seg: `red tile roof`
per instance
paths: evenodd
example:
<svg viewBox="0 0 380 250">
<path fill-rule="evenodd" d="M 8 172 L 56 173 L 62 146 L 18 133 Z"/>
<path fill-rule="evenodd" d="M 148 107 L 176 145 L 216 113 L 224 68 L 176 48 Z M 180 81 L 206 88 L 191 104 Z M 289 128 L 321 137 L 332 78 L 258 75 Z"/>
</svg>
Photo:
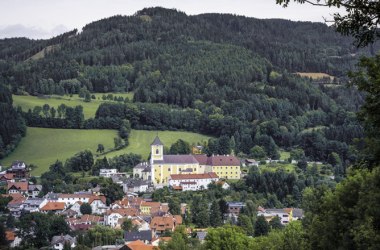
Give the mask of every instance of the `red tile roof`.
<svg viewBox="0 0 380 250">
<path fill-rule="evenodd" d="M 176 226 L 182 224 L 182 217 L 178 215 L 173 216 L 171 215 L 165 215 L 167 216 L 159 217 L 157 216 L 152 218 L 150 225 L 151 229 L 155 229 L 157 231 L 174 230 Z"/>
<path fill-rule="evenodd" d="M 216 173 L 212 172 L 208 172 L 210 173 L 200 174 L 174 174 L 169 177 L 173 180 L 179 180 L 196 179 L 202 179 L 215 178 L 219 178 Z"/>
<path fill-rule="evenodd" d="M 200 165 L 207 165 L 208 163 L 208 159 L 207 155 L 193 155 L 195 159 L 199 162 Z"/>
<path fill-rule="evenodd" d="M 152 202 L 142 201 L 140 205 L 140 206 L 155 207 L 160 207 L 161 205 L 161 203 L 159 202 Z"/>
<path fill-rule="evenodd" d="M 160 248 L 150 245 L 148 245 L 139 240 L 135 241 L 134 241 L 128 244 L 127 243 L 127 247 L 131 250 L 151 250 L 158 249 Z"/>
<path fill-rule="evenodd" d="M 113 213 L 117 213 L 124 217 L 129 216 L 137 216 L 139 215 L 139 211 L 135 208 L 120 208 L 122 209 L 117 209 L 107 210 L 107 213 L 105 214 L 109 215 Z"/>
<path fill-rule="evenodd" d="M 28 182 L 8 182 L 8 188 L 7 188 L 8 190 L 12 188 L 19 189 L 17 190 L 24 191 L 28 191 Z"/>
<path fill-rule="evenodd" d="M 6 234 L 6 240 L 9 241 L 14 241 L 15 239 L 15 233 L 11 231 L 7 231 L 5 232 Z"/>
<path fill-rule="evenodd" d="M 65 208 L 65 203 L 63 202 L 48 202 L 45 206 L 40 209 L 42 211 L 49 211 L 64 210 Z"/>
<path fill-rule="evenodd" d="M 209 160 L 208 165 L 215 166 L 240 166 L 240 162 L 239 159 L 234 156 L 212 156 L 208 158 L 210 159 Z"/>
</svg>

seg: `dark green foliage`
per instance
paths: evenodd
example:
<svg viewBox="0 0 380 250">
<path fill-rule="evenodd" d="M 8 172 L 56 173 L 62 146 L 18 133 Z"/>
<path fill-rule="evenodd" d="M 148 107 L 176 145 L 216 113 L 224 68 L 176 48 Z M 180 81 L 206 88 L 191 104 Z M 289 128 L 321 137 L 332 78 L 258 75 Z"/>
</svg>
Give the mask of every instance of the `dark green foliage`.
<svg viewBox="0 0 380 250">
<path fill-rule="evenodd" d="M 354 249 L 376 249 L 380 242 L 380 234 L 378 225 L 380 218 L 378 207 L 380 203 L 379 197 L 380 189 L 379 181 L 380 177 L 380 172 L 379 168 L 375 168 L 370 172 L 366 170 L 353 171 L 347 179 L 338 184 L 334 193 L 325 189 L 306 190 L 304 196 L 304 206 L 306 213 L 305 228 L 310 240 L 310 244 L 312 248 L 327 249 L 335 249 L 340 248 L 345 249 L 349 248 Z"/>
<path fill-rule="evenodd" d="M 135 166 L 141 162 L 143 160 L 142 159 L 141 155 L 138 155 L 133 153 L 129 153 L 129 154 L 120 155 L 112 158 L 109 161 L 109 168 L 115 168 L 119 170 L 121 172 L 131 172 L 134 166 Z"/>
<path fill-rule="evenodd" d="M 174 215 L 180 215 L 181 213 L 181 206 L 180 202 L 177 198 L 173 198 L 169 200 L 169 212 Z"/>
<path fill-rule="evenodd" d="M 255 223 L 254 231 L 254 235 L 257 236 L 267 235 L 268 234 L 270 229 L 269 226 L 269 225 L 264 216 L 258 216 L 258 217 Z"/>
<path fill-rule="evenodd" d="M 25 136 L 26 130 L 25 123 L 18 112 L 12 106 L 12 98 L 11 93 L 0 81 L 0 159 L 4 157 L 14 150 L 21 138 L 21 137 Z"/>
<path fill-rule="evenodd" d="M 133 226 L 132 220 L 127 218 L 127 219 L 124 220 L 121 227 L 124 231 L 136 231 L 138 230 L 138 226 L 134 225 Z"/>
<path fill-rule="evenodd" d="M 223 225 L 223 219 L 219 204 L 218 203 L 216 200 L 214 200 L 211 205 L 210 210 L 210 225 L 213 227 L 218 227 Z"/>
<path fill-rule="evenodd" d="M 170 150 L 170 154 L 190 154 L 190 144 L 187 142 L 181 139 L 180 139 L 171 145 Z"/>
<path fill-rule="evenodd" d="M 276 216 L 270 220 L 269 223 L 270 229 L 274 230 L 276 229 L 280 229 L 284 228 L 284 225 L 282 225 L 281 220 L 278 216 Z"/>
<path fill-rule="evenodd" d="M 92 155 L 91 151 L 87 150 L 86 150 L 76 154 L 76 155 L 66 160 L 65 167 L 68 170 L 73 172 L 90 171 L 94 163 L 93 155 Z"/>
<path fill-rule="evenodd" d="M 56 215 L 51 215 L 39 213 L 29 213 L 21 215 L 17 228 L 18 227 L 20 230 L 20 235 L 22 239 L 22 247 L 31 246 L 40 247 L 48 245 L 52 237 L 54 236 L 63 234 L 64 235 L 70 232 L 70 229 L 63 217 Z"/>
<path fill-rule="evenodd" d="M 4 212 L 8 211 L 7 204 L 8 206 L 8 204 L 12 199 L 12 197 L 8 197 L 0 196 L 0 212 Z"/>
<path fill-rule="evenodd" d="M 200 196 L 195 196 L 191 205 L 191 210 L 193 223 L 199 227 L 204 228 L 204 227 L 208 227 L 210 222 L 209 213 L 208 203 L 206 199 Z"/>
<path fill-rule="evenodd" d="M 87 203 L 83 203 L 80 207 L 80 211 L 83 215 L 88 214 L 92 214 L 92 209 L 91 205 Z"/>
<path fill-rule="evenodd" d="M 6 231 L 4 226 L 1 222 L 0 225 L 0 247 L 7 247 L 8 245 L 8 241 L 6 239 L 6 234 L 5 230 Z"/>
<path fill-rule="evenodd" d="M 108 205 L 114 202 L 114 201 L 122 199 L 122 198 L 124 195 L 124 193 L 122 187 L 118 184 L 114 183 L 110 182 L 112 183 L 108 183 L 108 185 L 102 187 L 100 191 L 100 192 L 104 194 L 106 198 L 106 201 L 107 205 Z"/>
<path fill-rule="evenodd" d="M 360 110 L 359 117 L 364 124 L 366 132 L 365 145 L 362 149 L 360 160 L 361 160 L 370 168 L 380 163 L 380 118 L 379 111 L 380 107 L 379 103 L 380 91 L 380 78 L 378 73 L 380 69 L 380 55 L 377 55 L 372 58 L 362 58 L 359 64 L 360 68 L 360 71 L 352 73 L 351 77 L 353 81 L 361 91 L 366 91 L 366 96 L 365 103 Z"/>
</svg>

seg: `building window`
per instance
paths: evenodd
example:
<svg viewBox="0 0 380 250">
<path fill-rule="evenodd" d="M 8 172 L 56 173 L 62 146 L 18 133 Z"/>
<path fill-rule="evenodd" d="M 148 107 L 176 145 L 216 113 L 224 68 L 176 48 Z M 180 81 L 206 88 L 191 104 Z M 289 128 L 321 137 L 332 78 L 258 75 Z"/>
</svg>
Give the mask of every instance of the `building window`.
<svg viewBox="0 0 380 250">
<path fill-rule="evenodd" d="M 156 149 L 156 154 L 159 154 L 159 149 Z"/>
<path fill-rule="evenodd" d="M 168 167 L 168 171 L 171 171 L 170 167 L 169 169 Z"/>
</svg>

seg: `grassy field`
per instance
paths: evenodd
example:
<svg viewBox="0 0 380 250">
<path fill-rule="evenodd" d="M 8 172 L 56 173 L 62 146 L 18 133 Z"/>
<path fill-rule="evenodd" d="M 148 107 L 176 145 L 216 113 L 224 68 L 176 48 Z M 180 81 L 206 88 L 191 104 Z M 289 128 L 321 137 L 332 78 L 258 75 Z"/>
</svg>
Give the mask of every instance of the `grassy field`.
<svg viewBox="0 0 380 250">
<path fill-rule="evenodd" d="M 308 73 L 304 72 L 297 72 L 296 74 L 301 76 L 302 77 L 308 77 L 313 79 L 314 80 L 315 80 L 323 78 L 330 78 L 331 81 L 332 79 L 333 81 L 334 77 L 330 75 L 325 73 L 321 73 L 309 72 Z"/>
<path fill-rule="evenodd" d="M 13 95 L 13 102 L 14 106 L 20 106 L 25 111 L 29 110 L 27 109 L 32 109 L 36 106 L 43 106 L 44 104 L 48 104 L 52 107 L 57 108 L 60 104 L 64 104 L 71 107 L 82 105 L 84 113 L 85 119 L 87 119 L 95 116 L 96 111 L 100 104 L 107 101 L 102 100 L 103 93 L 94 93 L 97 99 L 92 99 L 91 102 L 84 102 L 82 97 L 80 99 L 78 95 L 73 95 L 72 97 L 68 96 L 58 96 L 54 95 L 47 97 L 25 96 Z M 131 101 L 133 98 L 133 93 L 111 93 L 115 96 L 122 96 L 123 98 L 128 97 Z"/>
<path fill-rule="evenodd" d="M 28 164 L 33 164 L 39 166 L 31 172 L 37 176 L 48 170 L 49 166 L 58 159 L 64 162 L 67 158 L 71 157 L 78 152 L 87 149 L 91 150 L 95 156 L 98 143 L 104 144 L 105 150 L 113 149 L 114 145 L 113 138 L 117 137 L 117 130 L 87 130 L 65 129 L 29 128 L 27 130 L 27 135 L 22 140 L 14 152 L 4 159 L 0 161 L 1 165 L 7 167 L 15 160 L 20 160 L 24 161 Z M 130 137 L 130 145 L 122 150 L 111 152 L 105 155 L 108 158 L 127 153 L 132 153 L 141 154 L 146 160 L 150 151 L 150 145 L 157 133 L 165 146 L 170 147 L 170 145 L 180 138 L 190 143 L 202 142 L 210 137 L 194 133 L 177 131 L 154 131 L 132 130 Z"/>
<path fill-rule="evenodd" d="M 290 152 L 284 151 L 280 151 L 280 160 L 285 161 L 287 161 L 290 157 Z"/>
<path fill-rule="evenodd" d="M 27 130 L 27 136 L 22 139 L 16 150 L 7 157 L 1 161 L 1 165 L 8 166 L 15 160 L 20 160 L 24 161 L 28 164 L 33 164 L 39 166 L 32 173 L 38 176 L 47 170 L 51 164 L 55 162 L 58 159 L 64 161 L 78 152 L 87 149 L 96 152 L 97 146 L 99 143 L 103 144 L 106 150 L 112 148 L 114 145 L 113 138 L 117 136 L 117 131 L 113 130 L 74 130 L 38 128 L 29 128 Z"/>
<path fill-rule="evenodd" d="M 205 141 L 207 141 L 210 137 L 196 133 L 179 131 L 156 131 L 136 130 L 132 130 L 129 140 L 129 146 L 124 149 L 106 154 L 107 158 L 113 157 L 117 155 L 128 153 L 134 153 L 142 155 L 143 158 L 146 159 L 148 158 L 150 151 L 150 145 L 154 139 L 157 134 L 164 145 L 169 148 L 173 143 L 179 139 L 183 139 L 185 141 L 189 142 L 190 144 Z"/>
</svg>

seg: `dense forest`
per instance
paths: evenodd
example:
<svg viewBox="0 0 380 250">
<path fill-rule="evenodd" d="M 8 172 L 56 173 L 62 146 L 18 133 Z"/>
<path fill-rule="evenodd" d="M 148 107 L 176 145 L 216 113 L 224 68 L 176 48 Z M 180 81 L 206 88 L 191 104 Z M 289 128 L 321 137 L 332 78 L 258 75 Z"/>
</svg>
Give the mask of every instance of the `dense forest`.
<svg viewBox="0 0 380 250">
<path fill-rule="evenodd" d="M 345 87 L 347 71 L 355 68 L 355 64 L 360 56 L 371 54 L 377 48 L 358 49 L 352 45 L 352 39 L 340 35 L 325 24 L 271 19 L 265 20 L 225 14 L 206 14 L 189 16 L 179 11 L 160 8 L 146 8 L 131 16 L 116 16 L 88 24 L 79 32 L 75 30 L 49 40 L 7 39 L 0 40 L 0 82 L 10 87 L 14 94 L 44 95 L 85 93 L 89 97 L 91 92 L 134 92 L 134 102 L 101 104 L 95 118 L 84 121 L 79 107 L 65 110 L 61 115 L 45 106 L 34 110 L 24 110 L 22 114 L 28 126 L 71 128 L 103 128 L 120 129 L 123 120 L 128 120 L 133 129 L 167 129 L 195 131 L 222 138 L 229 145 L 226 150 L 211 147 L 208 153 L 233 152 L 249 155 L 253 146 L 260 146 L 270 158 L 279 158 L 278 149 L 302 148 L 309 160 L 327 161 L 332 154 L 338 154 L 343 165 L 356 159 L 355 151 L 350 149 L 354 139 L 363 137 L 363 131 L 354 114 L 363 102 L 365 96 L 355 89 Z M 294 72 L 324 72 L 334 76 L 334 80 L 326 79 L 317 82 L 298 76 Z"/>
</svg>

